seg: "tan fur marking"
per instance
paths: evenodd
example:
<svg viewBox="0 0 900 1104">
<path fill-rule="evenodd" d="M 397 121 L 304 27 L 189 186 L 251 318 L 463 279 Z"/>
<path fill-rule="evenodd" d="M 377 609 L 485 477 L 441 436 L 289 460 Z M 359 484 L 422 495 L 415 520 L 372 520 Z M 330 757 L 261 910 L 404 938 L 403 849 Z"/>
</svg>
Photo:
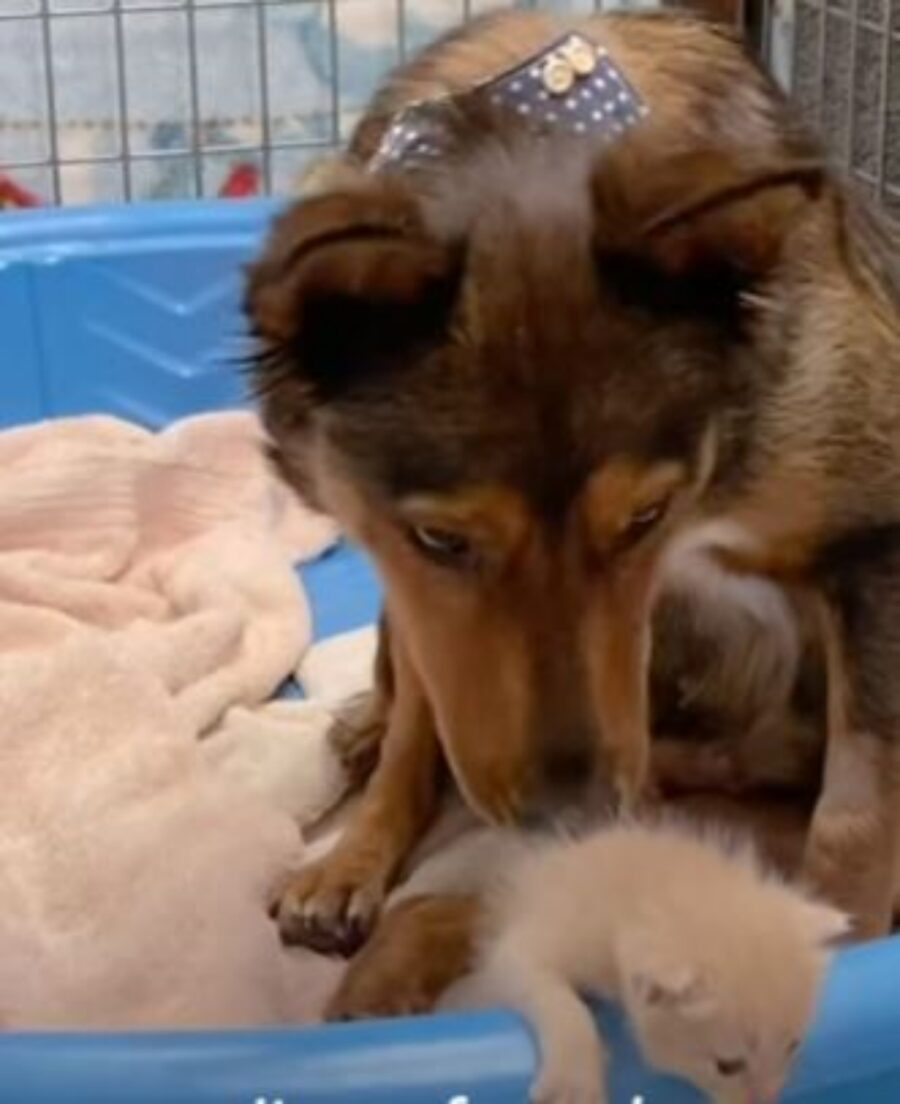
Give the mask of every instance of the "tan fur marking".
<svg viewBox="0 0 900 1104">
<path fill-rule="evenodd" d="M 608 551 L 624 533 L 636 515 L 665 501 L 685 482 L 686 472 L 682 464 L 671 462 L 646 465 L 625 457 L 612 459 L 591 477 L 583 496 L 584 512 L 591 536 L 601 550 Z"/>
<path fill-rule="evenodd" d="M 767 473 L 746 499 L 728 518 L 745 532 L 753 534 L 753 541 L 743 549 L 729 549 L 721 554 L 722 563 L 733 571 L 786 578 L 801 576 L 808 569 L 826 527 L 826 477 L 813 456 L 796 465 L 788 463 Z"/>
</svg>

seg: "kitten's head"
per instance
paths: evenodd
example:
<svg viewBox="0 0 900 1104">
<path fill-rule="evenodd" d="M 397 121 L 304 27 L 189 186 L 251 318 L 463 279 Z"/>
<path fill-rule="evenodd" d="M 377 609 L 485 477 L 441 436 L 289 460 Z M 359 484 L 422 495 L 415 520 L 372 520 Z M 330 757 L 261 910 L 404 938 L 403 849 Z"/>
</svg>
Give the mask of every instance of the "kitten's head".
<svg viewBox="0 0 900 1104">
<path fill-rule="evenodd" d="M 654 1067 L 689 1080 L 719 1104 L 772 1104 L 779 1099 L 794 1057 L 809 1026 L 834 942 L 847 931 L 847 919 L 832 908 L 806 900 L 785 886 L 774 884 L 756 885 L 756 893 L 739 894 L 722 910 L 717 903 L 695 904 L 685 917 L 674 911 L 631 931 L 622 949 L 622 977 L 626 1009 L 645 1059 Z"/>
</svg>

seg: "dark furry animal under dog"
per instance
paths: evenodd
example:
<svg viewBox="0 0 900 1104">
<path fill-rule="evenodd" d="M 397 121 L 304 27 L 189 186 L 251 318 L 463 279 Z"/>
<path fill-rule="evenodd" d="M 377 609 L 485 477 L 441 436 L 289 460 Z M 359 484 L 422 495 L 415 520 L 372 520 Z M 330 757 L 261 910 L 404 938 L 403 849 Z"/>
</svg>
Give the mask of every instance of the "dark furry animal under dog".
<svg viewBox="0 0 900 1104">
<path fill-rule="evenodd" d="M 809 833 L 804 872 L 814 887 L 853 915 L 860 938 L 886 931 L 898 814 L 896 761 L 900 728 L 900 302 L 882 237 L 827 171 L 778 90 L 728 34 L 680 16 L 598 15 L 573 28 L 604 44 L 649 106 L 648 118 L 611 146 L 552 134 L 539 142 L 515 114 L 452 96 L 544 49 L 567 25 L 540 13 L 503 13 L 456 32 L 399 70 L 376 96 L 341 163 L 318 193 L 294 205 L 278 222 L 250 278 L 246 305 L 259 342 L 255 381 L 280 470 L 309 501 L 333 513 L 373 556 L 387 590 L 381 688 L 373 709 L 388 726 L 359 811 L 335 852 L 300 875 L 281 901 L 283 935 L 326 949 L 352 949 L 364 938 L 390 885 L 433 813 L 444 763 L 472 808 L 493 823 L 572 822 L 583 811 L 640 801 L 649 784 L 651 623 L 656 610 L 661 672 L 677 673 L 684 631 L 697 624 L 721 642 L 695 695 L 750 709 L 745 778 L 798 774 L 821 789 Z M 371 173 L 365 167 L 394 115 L 406 103 L 447 96 L 443 157 Z M 796 763 L 778 728 L 798 719 L 798 678 L 812 640 L 827 674 L 827 741 L 802 723 Z M 719 757 L 680 760 L 686 743 L 660 760 L 688 780 Z"/>
</svg>

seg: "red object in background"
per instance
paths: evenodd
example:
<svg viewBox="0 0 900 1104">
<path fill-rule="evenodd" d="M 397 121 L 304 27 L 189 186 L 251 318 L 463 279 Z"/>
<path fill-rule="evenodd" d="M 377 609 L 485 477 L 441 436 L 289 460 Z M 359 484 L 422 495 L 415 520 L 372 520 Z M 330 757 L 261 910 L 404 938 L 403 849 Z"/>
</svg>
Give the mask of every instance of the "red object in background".
<svg viewBox="0 0 900 1104">
<path fill-rule="evenodd" d="M 257 167 L 251 163 L 242 163 L 234 166 L 218 192 L 220 198 L 243 198 L 258 195 L 260 191 L 260 174 Z"/>
<path fill-rule="evenodd" d="M 244 198 L 261 194 L 261 177 L 258 168 L 251 163 L 240 163 L 233 167 L 219 191 L 219 196 L 225 198 Z M 43 201 L 37 196 L 19 185 L 7 175 L 0 173 L 0 210 L 7 209 L 31 208 L 43 206 Z"/>
<path fill-rule="evenodd" d="M 10 178 L 4 174 L 0 174 L 0 209 L 11 209 L 30 208 L 42 206 L 42 202 L 37 196 L 18 185 Z"/>
</svg>

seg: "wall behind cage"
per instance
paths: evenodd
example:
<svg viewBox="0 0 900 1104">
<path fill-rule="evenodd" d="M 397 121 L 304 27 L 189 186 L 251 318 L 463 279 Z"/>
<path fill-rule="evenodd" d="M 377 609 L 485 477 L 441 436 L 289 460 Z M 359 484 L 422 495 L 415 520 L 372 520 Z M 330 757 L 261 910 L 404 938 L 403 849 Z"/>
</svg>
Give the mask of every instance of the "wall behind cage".
<svg viewBox="0 0 900 1104">
<path fill-rule="evenodd" d="M 75 203 L 287 190 L 310 158 L 334 147 L 345 137 L 379 77 L 399 59 L 471 14 L 502 5 L 502 0 L 0 0 L 0 162 L 6 175 L 0 182 L 0 201 Z M 598 0 L 553 0 L 543 6 L 569 11 L 592 11 Z M 618 0 L 617 6 L 653 6 L 654 0 Z"/>
</svg>

